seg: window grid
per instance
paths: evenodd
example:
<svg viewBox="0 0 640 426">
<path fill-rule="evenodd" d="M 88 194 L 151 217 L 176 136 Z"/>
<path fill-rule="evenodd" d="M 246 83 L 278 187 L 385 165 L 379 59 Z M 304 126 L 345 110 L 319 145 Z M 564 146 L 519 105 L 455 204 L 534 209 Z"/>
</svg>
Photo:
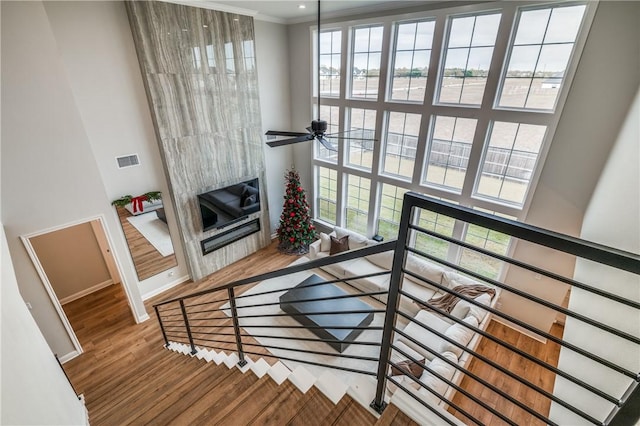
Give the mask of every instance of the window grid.
<svg viewBox="0 0 640 426">
<path fill-rule="evenodd" d="M 321 105 L 319 117 L 327 122 L 327 127 L 326 134 L 336 133 L 339 131 L 340 119 L 340 108 L 337 106 L 325 105 Z M 331 151 L 315 140 L 313 142 L 316 147 L 316 157 L 325 161 L 333 163 L 337 163 L 338 157 L 336 151 Z M 337 143 L 337 139 L 327 138 L 329 142 L 335 145 Z"/>
<path fill-rule="evenodd" d="M 340 95 L 341 73 L 341 46 L 342 30 L 329 30 L 327 31 L 321 31 L 320 58 L 320 74 L 319 78 L 320 86 L 320 96 L 331 97 L 336 97 Z"/>
<path fill-rule="evenodd" d="M 349 129 L 348 136 L 354 138 L 359 138 L 365 140 L 351 139 L 345 139 L 347 147 L 346 159 L 346 163 L 352 166 L 369 170 L 372 168 L 374 144 L 376 117 L 376 111 L 368 109 L 350 108 L 348 121 L 349 123 Z"/>
<path fill-rule="evenodd" d="M 433 129 L 426 162 L 426 172 L 423 180 L 424 184 L 443 188 L 460 193 L 463 187 L 473 141 L 477 120 L 457 117 L 435 116 L 433 125 Z"/>
<path fill-rule="evenodd" d="M 438 102 L 442 103 L 472 105 L 479 106 L 482 102 L 496 38 L 498 25 L 501 17 L 500 13 L 482 14 L 469 16 L 453 17 L 450 21 L 448 42 L 443 63 L 443 70 L 439 85 Z"/>
<path fill-rule="evenodd" d="M 436 84 L 426 86 L 425 106 L 420 103 L 393 99 L 394 62 L 389 63 L 380 71 L 390 77 L 378 88 L 378 75 L 366 75 L 375 78 L 375 89 L 366 90 L 365 86 L 373 81 L 360 80 L 362 91 L 354 96 L 354 51 L 370 53 L 370 29 L 358 51 L 354 35 L 356 30 L 378 28 L 398 34 L 397 25 L 410 23 L 390 17 L 383 17 L 354 27 L 352 21 L 333 25 L 341 28 L 343 33 L 351 35 L 349 44 L 346 37 L 342 38 L 342 60 L 350 65 L 342 69 L 342 81 L 349 82 L 344 98 L 328 98 L 325 104 L 339 106 L 340 112 L 346 114 L 345 130 L 362 128 L 353 122 L 352 111 L 366 109 L 376 114 L 373 134 L 381 135 L 380 140 L 370 144 L 372 151 L 346 139 L 337 142 L 342 154 L 331 163 L 315 154 L 313 164 L 336 170 L 341 186 L 337 188 L 336 203 L 342 209 L 338 214 L 340 227 L 346 225 L 349 188 L 348 181 L 352 175 L 370 180 L 368 229 L 388 239 L 397 237 L 403 192 L 411 190 L 473 208 L 483 207 L 493 211 L 522 219 L 525 215 L 553 135 L 566 97 L 566 79 L 571 79 L 588 31 L 583 31 L 572 42 L 576 45 L 559 91 L 557 110 L 551 114 L 535 109 L 518 111 L 519 139 L 523 125 L 541 126 L 546 129 L 539 148 L 531 149 L 515 144 L 507 148 L 501 145 L 490 146 L 490 134 L 496 122 L 514 120 L 514 113 L 498 106 L 513 44 L 520 16 L 523 12 L 545 8 L 567 7 L 578 4 L 586 10 L 584 21 L 591 23 L 595 10 L 587 2 L 538 6 L 532 1 L 483 4 L 471 6 L 478 11 L 470 14 L 469 7 L 439 9 L 426 12 L 415 21 L 436 21 L 429 68 L 440 70 Z M 448 33 L 451 20 L 470 16 L 474 18 L 499 15 L 490 44 L 475 44 L 486 47 L 500 40 L 500 48 L 491 52 L 491 71 L 487 68 L 485 89 L 477 99 L 478 105 L 471 104 L 463 97 L 457 99 L 463 103 L 438 103 L 440 80 L 444 70 L 445 53 L 450 39 Z M 385 134 L 388 130 L 389 113 L 417 114 L 421 119 L 416 152 L 419 168 L 407 177 L 385 171 Z M 503 190 L 491 195 L 478 184 L 490 172 L 506 181 L 515 178 L 525 179 L 528 185 L 522 203 L 510 201 Z M 468 258 L 458 245 L 450 243 L 446 260 L 454 263 Z M 381 57 L 395 59 L 397 40 L 386 34 L 385 39 L 394 41 L 380 47 Z M 442 154 L 443 171 L 440 180 L 432 178 L 428 172 L 437 156 L 434 152 Z M 443 137 L 436 133 L 435 121 L 441 118 L 452 120 L 449 136 Z M 465 226 L 455 221 L 452 238 L 463 239 L 467 236 Z M 523 167 L 514 162 L 515 157 L 529 156 Z M 465 55 L 465 69 L 485 69 L 468 65 L 474 62 Z M 500 161 L 488 155 L 489 151 L 503 156 Z M 378 90 L 387 95 L 383 98 L 376 97 Z M 405 43 L 413 45 L 417 41 L 412 38 Z M 436 146 L 435 141 L 444 141 L 444 145 Z M 371 163 L 365 163 L 365 157 L 371 157 Z M 492 235 L 487 235 L 488 240 L 497 239 Z M 503 189 L 508 184 L 500 182 Z"/>
<path fill-rule="evenodd" d="M 317 170 L 318 188 L 317 207 L 317 217 L 320 219 L 332 224 L 336 224 L 337 185 L 337 172 L 332 169 L 324 167 L 318 167 Z"/>
<path fill-rule="evenodd" d="M 559 92 L 565 78 L 565 74 L 570 60 L 586 8 L 586 5 L 565 5 L 526 10 L 522 10 L 519 16 L 515 38 L 509 53 L 509 62 L 501 86 L 498 106 L 506 108 L 548 110 L 554 110 Z M 567 16 L 563 19 L 556 17 L 563 14 Z"/>
<path fill-rule="evenodd" d="M 384 183 L 381 187 L 381 191 L 379 207 L 379 214 L 377 228 L 377 233 L 387 239 L 395 239 L 398 234 L 400 220 L 402 209 L 403 197 L 407 189 Z"/>
<path fill-rule="evenodd" d="M 368 26 L 353 29 L 353 39 L 350 94 L 352 98 L 377 99 L 378 95 L 378 87 L 382 49 L 382 40 L 383 26 Z"/>
<path fill-rule="evenodd" d="M 383 162 L 383 173 L 405 179 L 409 179 L 413 176 L 420 124 L 421 116 L 417 114 L 404 113 L 391 111 L 388 115 L 387 131 L 385 135 L 385 142 Z"/>
<path fill-rule="evenodd" d="M 347 192 L 345 212 L 346 216 L 345 220 L 346 228 L 364 235 L 367 233 L 369 203 L 371 184 L 369 179 L 353 175 L 346 175 L 347 185 Z"/>
<path fill-rule="evenodd" d="M 446 236 L 453 237 L 455 220 L 453 218 L 429 211 L 420 209 L 417 216 L 417 225 L 423 228 Z M 446 241 L 430 235 L 419 232 L 416 232 L 414 243 L 415 248 L 422 251 L 442 259 L 447 259 L 450 247 L 450 243 Z"/>
<path fill-rule="evenodd" d="M 399 23 L 396 28 L 393 72 L 389 98 L 394 101 L 423 102 L 428 79 L 428 69 L 430 60 L 433 35 L 435 24 L 433 19 L 405 23 Z M 408 34 L 412 34 L 411 39 L 407 40 Z"/>
</svg>

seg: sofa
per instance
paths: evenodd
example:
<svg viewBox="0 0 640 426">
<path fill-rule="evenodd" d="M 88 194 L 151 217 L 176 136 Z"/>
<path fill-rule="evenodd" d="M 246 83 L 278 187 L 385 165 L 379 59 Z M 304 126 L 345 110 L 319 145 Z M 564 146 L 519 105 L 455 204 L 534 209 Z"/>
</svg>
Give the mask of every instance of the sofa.
<svg viewBox="0 0 640 426">
<path fill-rule="evenodd" d="M 450 364 L 453 363 L 465 367 L 471 358 L 468 352 L 440 337 L 415 322 L 401 321 L 400 331 L 427 346 L 440 355 L 440 357 L 416 344 L 410 339 L 399 333 L 395 333 L 394 345 L 404 352 L 392 351 L 391 361 L 397 364 L 408 360 L 408 356 L 419 361 L 425 360 L 425 365 L 445 378 L 457 384 L 462 378 L 462 374 Z M 347 283 L 363 292 L 387 291 L 389 287 L 390 274 L 348 280 L 353 277 L 391 270 L 394 253 L 389 251 L 321 267 L 324 271 L 338 278 L 344 279 Z M 399 309 L 417 321 L 435 330 L 471 350 L 475 349 L 482 336 L 461 324 L 424 307 L 405 296 L 400 296 Z M 470 286 L 486 284 L 439 265 L 413 253 L 408 253 L 404 269 L 421 277 L 451 289 L 461 285 Z M 352 231 L 336 226 L 330 234 L 320 233 L 320 238 L 310 245 L 309 258 L 314 259 L 330 256 L 331 250 L 331 237 L 340 240 L 347 236 L 348 249 L 353 250 L 376 244 L 376 242 Z M 491 317 L 487 310 L 460 298 L 450 311 L 450 315 L 473 327 L 485 330 Z M 402 290 L 421 301 L 426 301 L 443 296 L 448 293 L 422 280 L 405 273 L 402 282 Z M 421 389 L 417 383 L 401 371 L 394 369 L 397 374 L 394 379 L 399 382 L 421 398 L 433 405 L 445 405 L 442 401 L 426 389 Z M 418 368 L 417 373 L 421 381 L 440 394 L 451 400 L 455 389 L 426 370 Z M 495 288 L 495 294 L 483 293 L 473 298 L 478 304 L 495 307 L 501 291 Z M 390 393 L 396 392 L 396 385 L 389 385 Z M 376 297 L 386 302 L 386 295 Z M 451 363 L 446 362 L 442 358 L 448 359 Z"/>
</svg>

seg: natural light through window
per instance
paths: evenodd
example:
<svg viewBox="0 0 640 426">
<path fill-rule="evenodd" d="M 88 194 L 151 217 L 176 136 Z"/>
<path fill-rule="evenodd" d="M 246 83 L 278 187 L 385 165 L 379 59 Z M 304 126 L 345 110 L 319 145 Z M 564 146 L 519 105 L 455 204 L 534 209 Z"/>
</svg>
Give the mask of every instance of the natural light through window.
<svg viewBox="0 0 640 426">
<path fill-rule="evenodd" d="M 481 174 L 475 194 L 522 206 L 539 156 L 546 130 L 546 126 L 504 122 L 495 122 L 492 127 L 488 143 L 485 148 L 481 169 Z"/>
<path fill-rule="evenodd" d="M 349 131 L 346 136 L 353 139 L 345 139 L 347 146 L 347 157 L 346 161 L 348 165 L 369 170 L 371 170 L 373 158 L 374 142 L 376 119 L 376 111 L 368 109 L 352 108 L 349 111 Z"/>
<path fill-rule="evenodd" d="M 475 119 L 453 117 L 437 116 L 434 123 L 431 141 L 429 147 L 425 180 L 425 184 L 439 186 L 460 192 L 463 186 L 476 125 Z"/>
<path fill-rule="evenodd" d="M 515 39 L 512 48 L 506 74 L 501 91 L 499 106 L 503 107 L 550 110 L 554 109 L 558 94 L 565 77 L 565 73 L 572 53 L 585 10 L 585 5 L 577 5 L 528 10 L 521 12 Z"/>
<path fill-rule="evenodd" d="M 346 210 L 346 227 L 362 234 L 366 234 L 367 230 L 370 192 L 370 180 L 368 179 L 353 175 L 347 175 L 347 187 Z"/>
<path fill-rule="evenodd" d="M 423 102 L 426 88 L 435 22 L 430 20 L 415 22 L 401 23 L 396 26 L 395 51 L 390 99 L 400 101 Z"/>
<path fill-rule="evenodd" d="M 382 48 L 383 26 L 370 26 L 372 27 L 356 28 L 353 32 L 353 51 L 351 73 L 351 97 L 358 98 L 374 99 L 378 97 L 378 92 L 380 69 Z"/>
<path fill-rule="evenodd" d="M 404 194 L 412 191 L 464 207 L 483 210 L 492 214 L 524 220 L 541 173 L 595 12 L 595 3 L 581 1 L 540 3 L 526 0 L 515 2 L 472 2 L 460 7 L 447 2 L 412 14 L 333 22 L 321 35 L 319 50 L 313 50 L 312 62 L 321 53 L 321 119 L 328 121 L 328 133 L 341 132 L 342 137 L 330 140 L 338 151 L 332 152 L 313 142 L 314 220 L 329 227 L 337 225 L 371 237 L 377 234 L 387 240 L 397 238 Z M 412 216 L 413 225 L 498 253 L 507 253 L 512 242 L 503 235 L 465 224 L 431 212 L 419 211 Z M 420 251 L 452 263 L 458 263 L 490 278 L 502 273 L 502 263 L 446 240 L 412 231 L 410 242 Z"/>
<path fill-rule="evenodd" d="M 483 98 L 501 14 L 490 14 L 485 15 L 458 17 L 451 20 L 451 26 L 445 60 L 443 76 L 440 82 L 439 102 L 444 103 L 475 105 L 480 105 Z"/>
<path fill-rule="evenodd" d="M 320 86 L 320 92 L 321 96 L 339 96 L 340 92 L 341 76 L 341 31 L 326 31 L 321 33 L 320 52 L 320 74 L 319 78 Z"/>
<path fill-rule="evenodd" d="M 416 151 L 418 143 L 418 136 L 420 127 L 421 115 L 396 112 L 390 112 L 388 116 L 388 124 L 387 131 L 385 136 L 384 173 L 411 180 L 415 163 Z"/>
</svg>

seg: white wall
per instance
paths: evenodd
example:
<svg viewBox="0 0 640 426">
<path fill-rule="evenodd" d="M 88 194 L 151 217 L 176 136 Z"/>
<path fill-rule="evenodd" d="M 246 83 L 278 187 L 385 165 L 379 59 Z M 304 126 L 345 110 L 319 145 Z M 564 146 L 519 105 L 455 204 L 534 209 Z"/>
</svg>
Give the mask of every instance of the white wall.
<svg viewBox="0 0 640 426">
<path fill-rule="evenodd" d="M 263 131 L 272 130 L 292 130 L 290 118 L 289 63 L 287 44 L 287 29 L 285 25 L 255 20 L 254 26 L 256 46 L 259 92 Z M 275 233 L 279 223 L 279 219 L 282 209 L 285 186 L 284 177 L 285 172 L 293 163 L 292 146 L 287 146 L 272 148 L 265 144 L 264 148 L 267 192 L 270 215 L 269 219 L 272 232 Z"/>
<path fill-rule="evenodd" d="M 640 255 L 640 171 L 638 164 L 640 157 L 640 91 L 637 91 L 635 102 L 627 115 L 625 124 L 619 133 L 618 139 L 592 198 L 584 218 L 581 237 L 593 241 L 635 253 Z M 563 338 L 593 353 L 635 372 L 640 371 L 640 348 L 636 345 L 567 317 Z M 625 305 L 619 304 L 578 289 L 573 289 L 569 303 L 569 309 L 624 331 L 640 338 L 640 312 Z M 632 380 L 614 372 L 569 350 L 561 348 L 559 368 L 616 397 L 621 397 Z M 640 277 L 580 259 L 576 262 L 575 279 L 640 303 Z M 605 419 L 613 405 L 559 377 L 555 381 L 554 394 L 601 420 Z M 554 403 L 550 411 L 551 418 L 561 424 L 581 424 L 575 415 Z"/>
<path fill-rule="evenodd" d="M 133 304 L 132 308 L 138 321 L 147 318 L 138 288 L 132 261 L 122 254 L 129 252 L 103 183 L 80 112 L 74 98 L 68 75 L 59 54 L 58 47 L 44 5 L 40 2 L 2 2 L 2 65 L 2 129 L 2 209 L 1 214 L 22 297 L 33 306 L 32 314 L 53 351 L 63 357 L 73 352 L 74 348 L 19 238 L 23 235 L 82 220 L 104 214 L 106 231 L 112 238 L 116 259 L 124 267 L 122 279 Z"/>
<path fill-rule="evenodd" d="M 188 274 L 174 212 L 162 166 L 160 155 L 124 3 L 120 1 L 88 2 L 44 2 L 45 9 L 70 86 L 81 119 L 109 201 L 128 194 L 135 196 L 151 191 L 161 190 L 166 197 L 165 207 L 178 265 L 141 282 L 139 288 L 143 295 L 152 293 L 181 277 L 186 278 Z M 115 156 L 137 153 L 141 162 L 139 166 L 122 169 L 117 168 Z M 117 218 L 116 209 L 111 209 L 110 214 Z M 131 256 L 128 251 L 122 255 Z"/>
<path fill-rule="evenodd" d="M 1 318 L 1 376 L 0 425 L 75 425 L 88 424 L 86 411 L 83 404 L 78 399 L 34 320 L 20 295 L 3 227 L 0 222 Z"/>
</svg>

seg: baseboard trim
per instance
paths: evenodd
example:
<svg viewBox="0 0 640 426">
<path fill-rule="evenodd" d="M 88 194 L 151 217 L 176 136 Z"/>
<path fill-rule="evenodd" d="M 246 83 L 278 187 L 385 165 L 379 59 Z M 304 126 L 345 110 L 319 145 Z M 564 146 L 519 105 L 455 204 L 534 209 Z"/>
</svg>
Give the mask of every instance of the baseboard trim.
<svg viewBox="0 0 640 426">
<path fill-rule="evenodd" d="M 545 344 L 547 343 L 547 339 L 540 335 L 530 331 L 522 327 L 507 320 L 496 315 L 494 315 L 493 320 L 498 322 L 517 331 L 542 343 Z"/>
<path fill-rule="evenodd" d="M 75 350 L 74 351 L 59 357 L 58 358 L 61 364 L 63 364 L 75 358 L 81 354 L 81 353 Z"/>
<path fill-rule="evenodd" d="M 153 290 L 141 295 L 143 302 L 166 291 L 176 286 L 189 280 L 191 278 L 187 275 L 180 277 L 173 281 L 164 285 L 161 287 Z"/>
<path fill-rule="evenodd" d="M 150 319 L 150 317 L 146 311 L 143 315 L 136 317 L 136 322 L 139 324 L 145 321 Z"/>
<path fill-rule="evenodd" d="M 95 285 L 72 295 L 66 297 L 62 299 L 59 299 L 61 306 L 71 302 L 81 298 L 92 293 L 114 284 L 113 280 L 110 279 Z"/>
</svg>

